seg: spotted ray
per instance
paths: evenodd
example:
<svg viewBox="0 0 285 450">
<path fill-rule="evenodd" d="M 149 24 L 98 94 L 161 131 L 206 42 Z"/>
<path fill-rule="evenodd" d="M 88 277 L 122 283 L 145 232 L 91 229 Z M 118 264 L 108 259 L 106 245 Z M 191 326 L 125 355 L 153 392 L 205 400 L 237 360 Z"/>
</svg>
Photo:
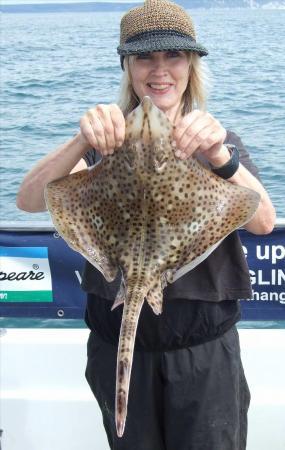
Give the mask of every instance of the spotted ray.
<svg viewBox="0 0 285 450">
<path fill-rule="evenodd" d="M 128 396 L 136 330 L 141 309 L 145 298 L 156 315 L 162 312 L 162 290 L 167 282 L 172 282 L 193 268 L 209 255 L 227 235 L 250 220 L 257 208 L 260 196 L 255 192 L 246 188 L 234 185 L 216 176 L 193 157 L 184 162 L 176 158 L 172 146 L 172 126 L 164 114 L 153 105 L 149 97 L 145 97 L 141 103 L 126 119 L 126 138 L 123 147 L 90 168 L 49 183 L 45 192 L 46 202 L 55 226 L 59 233 L 73 249 L 79 252 L 99 270 L 110 283 L 121 270 L 123 282 L 114 305 L 124 303 L 118 351 L 115 412 L 118 437 L 123 435 L 127 413 Z"/>
</svg>

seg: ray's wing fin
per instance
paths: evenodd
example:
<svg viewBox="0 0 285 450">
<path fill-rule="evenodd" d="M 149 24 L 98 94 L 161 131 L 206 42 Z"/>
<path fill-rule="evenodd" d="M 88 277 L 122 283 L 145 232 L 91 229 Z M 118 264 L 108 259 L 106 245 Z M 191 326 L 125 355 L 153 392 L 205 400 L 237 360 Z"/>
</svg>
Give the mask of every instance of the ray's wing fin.
<svg viewBox="0 0 285 450">
<path fill-rule="evenodd" d="M 216 243 L 210 247 L 203 253 L 188 263 L 185 263 L 187 264 L 181 266 L 178 270 L 174 270 L 167 275 L 168 282 L 171 283 L 175 282 L 178 279 L 184 275 L 188 272 L 192 270 L 196 267 L 208 257 L 220 244 L 223 240 L 222 238 L 221 240 Z"/>
<path fill-rule="evenodd" d="M 260 199 L 260 195 L 251 189 L 235 185 L 218 177 L 207 170 L 198 166 L 197 171 L 190 171 L 188 184 L 194 186 L 192 193 L 185 189 L 185 180 L 181 179 L 181 187 L 177 181 L 176 190 L 184 189 L 187 194 L 187 201 L 177 202 L 173 201 L 173 207 L 170 213 L 166 211 L 164 218 L 168 225 L 161 232 L 160 241 L 168 242 L 167 249 L 168 256 L 166 265 L 169 270 L 167 276 L 168 283 L 174 281 L 195 267 L 205 259 L 215 250 L 225 237 L 248 222 L 253 216 L 258 206 Z M 194 185 L 198 186 L 202 186 L 198 189 Z"/>
<path fill-rule="evenodd" d="M 55 227 L 71 248 L 80 253 L 103 274 L 107 281 L 112 281 L 116 276 L 118 268 L 111 260 L 112 249 L 117 243 L 112 234 L 110 221 L 113 219 L 114 211 L 110 212 L 100 183 L 96 180 L 101 170 L 100 162 L 97 166 L 67 176 L 49 183 L 45 190 L 45 199 Z M 108 228 L 110 228 L 110 233 L 107 232 Z"/>
<path fill-rule="evenodd" d="M 202 224 L 198 230 L 194 241 L 190 238 L 190 244 L 188 248 L 188 253 L 186 251 L 180 260 L 173 277 L 173 281 L 177 280 L 187 272 L 193 269 L 210 255 L 230 233 L 242 226 L 250 220 L 254 214 L 258 206 L 261 197 L 255 191 L 228 183 L 229 190 L 233 195 L 225 196 L 224 200 L 216 205 L 216 215 L 211 222 Z"/>
</svg>

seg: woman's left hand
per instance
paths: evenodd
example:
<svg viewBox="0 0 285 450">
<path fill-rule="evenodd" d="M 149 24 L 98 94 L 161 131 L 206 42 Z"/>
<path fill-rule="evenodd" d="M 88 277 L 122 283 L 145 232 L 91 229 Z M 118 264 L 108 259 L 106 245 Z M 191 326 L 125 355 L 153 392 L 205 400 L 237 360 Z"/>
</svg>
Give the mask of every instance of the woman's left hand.
<svg viewBox="0 0 285 450">
<path fill-rule="evenodd" d="M 183 159 L 187 159 L 197 151 L 205 155 L 208 161 L 214 165 L 218 162 L 221 155 L 225 150 L 223 144 L 226 137 L 226 131 L 217 119 L 214 118 L 210 113 L 198 110 L 194 110 L 180 119 L 175 128 L 173 134 L 173 138 L 176 144 L 176 149 L 175 153 L 178 158 Z"/>
</svg>

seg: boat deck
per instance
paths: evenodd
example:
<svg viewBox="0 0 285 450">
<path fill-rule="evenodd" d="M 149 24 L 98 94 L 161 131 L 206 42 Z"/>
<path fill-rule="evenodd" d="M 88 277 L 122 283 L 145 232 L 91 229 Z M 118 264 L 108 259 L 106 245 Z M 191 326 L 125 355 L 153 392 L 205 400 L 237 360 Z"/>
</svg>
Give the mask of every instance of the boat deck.
<svg viewBox="0 0 285 450">
<path fill-rule="evenodd" d="M 102 423 L 100 411 L 84 377 L 86 358 L 86 343 L 88 336 L 88 329 L 7 329 L 0 339 L 1 349 L 1 404 L 0 411 L 2 435 L 2 450 L 109 450 Z M 249 429 L 247 450 L 285 450 L 284 414 L 285 408 L 285 388 L 284 383 L 285 363 L 285 329 L 239 329 L 242 357 L 252 397 L 249 415 Z"/>
</svg>

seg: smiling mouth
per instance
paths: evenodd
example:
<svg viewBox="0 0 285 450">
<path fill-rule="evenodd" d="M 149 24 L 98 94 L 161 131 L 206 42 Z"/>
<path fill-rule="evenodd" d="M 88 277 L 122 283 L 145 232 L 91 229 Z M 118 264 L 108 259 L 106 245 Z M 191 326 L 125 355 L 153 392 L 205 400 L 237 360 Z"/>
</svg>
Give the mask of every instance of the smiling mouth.
<svg viewBox="0 0 285 450">
<path fill-rule="evenodd" d="M 147 86 L 154 90 L 160 91 L 164 91 L 168 89 L 173 85 L 169 83 L 168 84 L 156 83 L 147 83 Z"/>
</svg>

